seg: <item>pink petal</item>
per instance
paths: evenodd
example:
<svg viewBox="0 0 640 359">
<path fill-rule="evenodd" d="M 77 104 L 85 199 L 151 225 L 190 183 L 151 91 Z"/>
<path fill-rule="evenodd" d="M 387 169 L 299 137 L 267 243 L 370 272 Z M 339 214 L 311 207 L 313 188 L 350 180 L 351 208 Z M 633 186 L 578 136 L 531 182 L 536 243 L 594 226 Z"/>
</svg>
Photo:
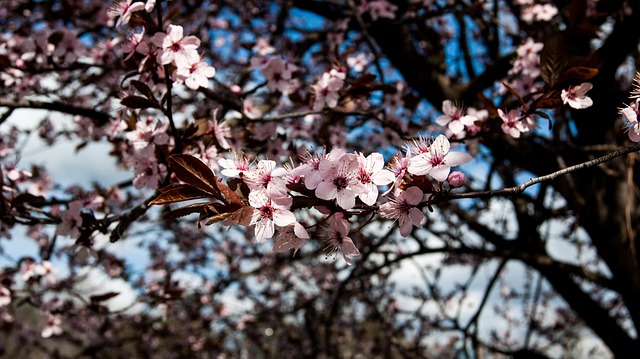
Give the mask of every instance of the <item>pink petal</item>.
<svg viewBox="0 0 640 359">
<path fill-rule="evenodd" d="M 295 216 L 291 211 L 285 210 L 276 210 L 273 217 L 273 222 L 277 225 L 283 227 L 292 224 L 296 222 Z"/>
<path fill-rule="evenodd" d="M 458 166 L 466 163 L 471 161 L 473 158 L 468 153 L 462 152 L 450 152 L 445 156 L 445 160 L 448 165 L 453 167 L 454 166 Z"/>
<path fill-rule="evenodd" d="M 449 174 L 450 170 L 450 166 L 447 164 L 441 164 L 443 165 L 436 166 L 431 169 L 431 171 L 429 171 L 429 175 L 435 179 L 440 182 L 444 182 L 447 178 Z"/>
<path fill-rule="evenodd" d="M 419 209 L 414 207 L 409 210 L 409 212 L 408 216 L 410 219 L 411 223 L 417 227 L 421 227 L 425 218 L 425 216 L 423 212 Z"/>
</svg>

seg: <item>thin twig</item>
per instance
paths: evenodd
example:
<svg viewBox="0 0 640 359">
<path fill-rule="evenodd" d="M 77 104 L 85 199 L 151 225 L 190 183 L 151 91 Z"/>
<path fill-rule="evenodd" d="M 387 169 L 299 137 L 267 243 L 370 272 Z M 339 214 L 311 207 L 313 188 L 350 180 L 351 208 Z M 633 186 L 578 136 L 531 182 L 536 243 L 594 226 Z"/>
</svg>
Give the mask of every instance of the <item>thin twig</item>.
<svg viewBox="0 0 640 359">
<path fill-rule="evenodd" d="M 572 166 L 563 169 L 541 177 L 533 178 L 526 182 L 516 186 L 494 190 L 478 191 L 463 193 L 450 193 L 442 199 L 444 200 L 470 198 L 475 198 L 490 197 L 500 195 L 510 195 L 522 193 L 526 188 L 539 183 L 553 180 L 561 176 L 575 171 L 592 167 L 629 153 L 640 151 L 640 144 L 634 145 L 636 146 L 627 147 L 598 158 Z"/>
</svg>

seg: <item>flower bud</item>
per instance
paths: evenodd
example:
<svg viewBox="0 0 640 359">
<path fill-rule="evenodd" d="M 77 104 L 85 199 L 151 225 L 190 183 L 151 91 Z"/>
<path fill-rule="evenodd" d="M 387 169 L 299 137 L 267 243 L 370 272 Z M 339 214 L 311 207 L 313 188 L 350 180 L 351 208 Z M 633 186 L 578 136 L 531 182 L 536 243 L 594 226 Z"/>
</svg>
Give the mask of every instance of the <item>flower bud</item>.
<svg viewBox="0 0 640 359">
<path fill-rule="evenodd" d="M 459 171 L 453 171 L 455 172 L 451 172 L 447 179 L 447 180 L 449 184 L 452 188 L 456 188 L 460 187 L 464 184 L 465 180 L 465 174 Z"/>
</svg>

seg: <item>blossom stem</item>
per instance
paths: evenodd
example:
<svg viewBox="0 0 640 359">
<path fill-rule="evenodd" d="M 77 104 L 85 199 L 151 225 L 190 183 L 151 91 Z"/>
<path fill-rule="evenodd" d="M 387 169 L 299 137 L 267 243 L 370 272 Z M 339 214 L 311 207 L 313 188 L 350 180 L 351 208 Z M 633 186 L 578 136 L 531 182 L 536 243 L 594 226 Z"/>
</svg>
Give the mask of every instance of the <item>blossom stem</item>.
<svg viewBox="0 0 640 359">
<path fill-rule="evenodd" d="M 165 77 L 165 81 L 167 89 L 166 100 L 166 107 L 165 114 L 168 119 L 170 124 L 171 134 L 174 139 L 175 147 L 172 153 L 182 153 L 182 144 L 179 138 L 177 129 L 174 122 L 172 114 L 172 81 L 170 75 L 170 68 L 168 63 L 164 67 Z M 155 9 L 156 9 L 157 19 L 159 31 L 164 31 L 163 27 L 162 12 L 162 0 L 158 0 Z"/>
</svg>

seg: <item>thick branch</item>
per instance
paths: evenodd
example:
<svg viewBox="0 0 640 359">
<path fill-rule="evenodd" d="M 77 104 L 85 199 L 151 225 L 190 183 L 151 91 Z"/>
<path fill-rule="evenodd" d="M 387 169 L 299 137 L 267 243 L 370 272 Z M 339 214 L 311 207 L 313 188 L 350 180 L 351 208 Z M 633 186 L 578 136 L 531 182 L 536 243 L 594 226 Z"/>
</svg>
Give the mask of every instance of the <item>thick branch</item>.
<svg viewBox="0 0 640 359">
<path fill-rule="evenodd" d="M 43 109 L 73 115 L 77 115 L 87 117 L 96 120 L 98 125 L 103 125 L 109 122 L 111 118 L 109 114 L 91 109 L 76 106 L 59 102 L 48 102 L 24 99 L 14 100 L 6 98 L 0 98 L 0 107 L 7 107 L 11 109 L 27 108 L 34 109 Z"/>
</svg>

